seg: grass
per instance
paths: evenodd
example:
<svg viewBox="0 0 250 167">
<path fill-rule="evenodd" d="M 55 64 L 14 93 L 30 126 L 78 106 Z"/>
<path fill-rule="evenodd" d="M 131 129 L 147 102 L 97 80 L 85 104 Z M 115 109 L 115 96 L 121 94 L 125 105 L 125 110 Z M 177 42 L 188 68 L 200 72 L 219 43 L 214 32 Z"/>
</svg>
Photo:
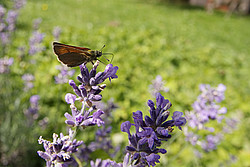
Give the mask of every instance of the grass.
<svg viewBox="0 0 250 167">
<path fill-rule="evenodd" d="M 30 0 L 22 11 L 18 24 L 17 39 L 15 45 L 28 44 L 28 41 L 23 40 L 31 31 L 32 19 L 42 18 L 41 31 L 47 34 L 45 40 L 48 51 L 46 55 L 39 60 L 39 64 L 35 70 L 35 76 L 43 80 L 36 80 L 36 92 L 42 95 L 48 110 L 53 103 L 53 97 L 55 93 L 62 93 L 58 96 L 62 99 L 66 92 L 51 89 L 49 92 L 44 89 L 48 83 L 53 87 L 51 75 L 55 73 L 54 67 L 59 64 L 52 52 L 51 46 L 53 39 L 51 34 L 54 27 L 58 26 L 62 28 L 62 34 L 59 42 L 99 49 L 106 43 L 105 51 L 115 53 L 113 64 L 119 66 L 118 79 L 108 85 L 107 90 L 102 94 L 106 101 L 113 96 L 120 108 L 115 114 L 117 122 L 131 117 L 132 112 L 139 110 L 147 110 L 145 105 L 147 100 L 151 98 L 147 87 L 158 74 L 162 76 L 170 90 L 165 96 L 174 104 L 171 110 L 178 110 L 183 111 L 191 109 L 191 105 L 199 94 L 198 86 L 202 83 L 210 84 L 214 87 L 221 83 L 227 86 L 225 105 L 228 109 L 228 116 L 240 109 L 244 116 L 242 127 L 231 137 L 236 141 L 233 145 L 238 148 L 233 148 L 231 144 L 226 152 L 223 146 L 215 153 L 208 154 L 207 158 L 202 162 L 204 166 L 212 166 L 224 162 L 217 156 L 225 158 L 227 151 L 237 154 L 238 158 L 237 165 L 243 166 L 250 164 L 247 158 L 250 154 L 248 150 L 250 146 L 246 136 L 249 130 L 250 86 L 249 74 L 250 60 L 250 30 L 250 16 L 230 16 L 220 13 L 209 14 L 199 8 L 191 8 L 181 5 L 176 5 L 154 1 L 129 0 L 125 1 L 121 0 L 74 0 L 70 1 L 64 0 Z M 187 150 L 182 152 L 171 165 L 185 166 L 186 163 L 191 167 L 195 164 L 190 156 L 184 156 L 191 153 Z M 180 146 L 175 143 L 169 149 L 169 155 L 174 155 Z M 113 130 L 119 132 L 119 126 Z M 231 143 L 230 137 L 225 141 Z M 57 116 L 54 111 L 50 115 Z M 167 160 L 161 160 L 167 165 Z M 209 162 L 212 159 L 216 161 Z"/>
</svg>

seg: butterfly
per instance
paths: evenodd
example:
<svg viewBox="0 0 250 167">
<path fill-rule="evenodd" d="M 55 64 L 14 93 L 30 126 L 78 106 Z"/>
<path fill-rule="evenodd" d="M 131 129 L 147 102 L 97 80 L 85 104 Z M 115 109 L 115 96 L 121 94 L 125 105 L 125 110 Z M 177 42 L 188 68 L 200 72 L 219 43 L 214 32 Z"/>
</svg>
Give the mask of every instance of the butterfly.
<svg viewBox="0 0 250 167">
<path fill-rule="evenodd" d="M 73 46 L 60 43 L 56 42 L 53 42 L 53 49 L 55 54 L 56 54 L 59 61 L 64 64 L 68 67 L 75 67 L 81 65 L 81 64 L 90 62 L 94 65 L 93 61 L 98 60 L 98 58 L 105 54 L 110 54 L 114 55 L 111 53 L 102 53 L 102 49 L 106 46 L 104 45 L 100 51 L 96 50 L 92 50 L 88 48 Z M 106 57 L 105 59 L 109 61 Z"/>
</svg>

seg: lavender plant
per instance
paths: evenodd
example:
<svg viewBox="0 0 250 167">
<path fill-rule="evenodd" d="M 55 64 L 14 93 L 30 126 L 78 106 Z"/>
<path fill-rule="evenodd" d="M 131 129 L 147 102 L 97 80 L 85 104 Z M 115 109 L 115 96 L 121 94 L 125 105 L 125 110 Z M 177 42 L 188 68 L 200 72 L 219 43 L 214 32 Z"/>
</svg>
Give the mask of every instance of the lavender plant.
<svg viewBox="0 0 250 167">
<path fill-rule="evenodd" d="M 68 83 L 66 82 L 68 82 L 68 78 L 73 76 L 75 72 L 75 70 L 73 69 L 69 69 L 68 67 L 60 65 L 61 66 L 56 66 L 57 69 L 61 71 L 60 72 L 57 76 L 53 77 L 55 78 L 55 82 L 58 84 Z"/>
<path fill-rule="evenodd" d="M 14 31 L 16 27 L 16 23 L 18 15 L 18 11 L 14 10 L 8 10 L 8 13 L 7 11 L 4 7 L 0 5 L 0 32 L 1 44 L 3 48 L 3 50 L 5 46 L 11 42 L 11 38 L 10 40 L 11 35 Z"/>
<path fill-rule="evenodd" d="M 84 146 L 80 148 L 80 150 L 77 155 L 78 158 L 84 161 L 89 162 L 91 159 L 91 154 L 94 154 L 92 153 L 99 150 L 103 150 L 109 157 L 114 158 L 120 150 L 120 146 L 119 145 L 115 147 L 113 145 L 111 138 L 111 134 L 112 128 L 111 124 L 113 117 L 111 113 L 111 111 L 115 111 L 113 110 L 117 108 L 117 105 L 113 103 L 113 98 L 106 103 L 105 103 L 101 101 L 92 103 L 98 108 L 105 112 L 104 113 L 102 116 L 102 118 L 105 123 L 105 125 L 104 125 L 95 132 L 95 140 L 91 142 L 87 145 L 84 145 Z M 97 159 L 96 162 L 97 163 L 100 165 L 101 164 L 100 159 Z M 106 161 L 109 162 L 110 160 Z"/>
<path fill-rule="evenodd" d="M 65 155 L 63 157 L 61 154 L 62 149 L 59 150 L 54 153 L 54 149 L 48 149 L 49 146 L 54 147 L 56 142 L 51 143 L 46 140 L 39 139 L 39 143 L 44 143 L 45 152 L 39 151 L 37 152 L 42 158 L 46 160 L 47 166 L 62 164 L 66 165 L 75 161 L 79 163 L 79 159 L 89 160 L 89 154 L 97 149 L 102 148 L 107 152 L 111 149 L 113 149 L 111 142 L 107 137 L 111 131 L 111 127 L 105 128 L 105 123 L 101 116 L 105 113 L 100 108 L 101 105 L 94 105 L 103 99 L 101 93 L 107 85 L 102 83 L 107 79 L 111 80 L 117 77 L 116 73 L 119 67 L 108 64 L 103 72 L 97 72 L 97 68 L 99 64 L 98 60 L 93 66 L 93 68 L 89 71 L 86 64 L 80 65 L 81 75 L 77 77 L 78 81 L 82 84 L 78 85 L 72 80 L 69 80 L 69 85 L 74 89 L 75 94 L 67 93 L 65 97 L 65 101 L 70 104 L 71 114 L 67 112 L 64 114 L 67 120 L 64 122 L 75 129 L 72 131 L 70 130 L 69 140 L 73 142 L 78 128 L 84 129 L 90 126 L 103 126 L 103 128 L 98 130 L 96 134 L 96 142 L 93 142 L 87 146 L 81 142 L 83 147 L 78 150 L 85 153 L 85 156 L 80 157 L 81 153 L 73 157 L 71 152 L 64 150 Z M 167 152 L 164 148 L 160 148 L 163 141 L 170 139 L 175 126 L 182 130 L 182 126 L 186 125 L 186 120 L 183 116 L 183 112 L 176 111 L 174 112 L 171 120 L 167 120 L 170 115 L 170 111 L 169 110 L 172 105 L 169 100 L 165 99 L 160 93 L 156 93 L 156 105 L 152 100 L 148 100 L 150 116 L 146 116 L 143 120 L 143 115 L 141 111 L 134 112 L 133 115 L 134 122 L 133 124 L 128 121 L 122 123 L 121 128 L 122 131 L 128 133 L 128 136 L 130 145 L 126 147 L 127 154 L 124 158 L 123 163 L 117 163 L 111 160 L 103 160 L 99 159 L 90 162 L 91 167 L 108 166 L 115 166 L 119 167 L 124 166 L 155 166 L 159 161 L 160 157 L 159 153 L 164 154 Z M 81 108 L 80 110 L 75 106 L 77 101 L 81 102 Z M 130 131 L 131 126 L 134 126 L 136 131 L 133 135 Z M 56 138 L 54 141 L 61 140 Z M 61 148 L 65 144 L 61 144 Z M 76 153 L 78 149 L 74 149 Z"/>
<path fill-rule="evenodd" d="M 28 124 L 28 126 L 31 126 L 34 120 L 37 120 L 39 115 L 38 111 L 39 109 L 38 100 L 39 102 L 40 96 L 38 95 L 34 95 L 30 97 L 30 106 L 26 111 L 25 109 L 24 113 L 27 118 Z"/>
<path fill-rule="evenodd" d="M 106 84 L 102 84 L 108 77 L 111 82 L 111 79 L 118 78 L 116 74 L 118 68 L 116 65 L 114 68 L 112 64 L 108 64 L 105 69 L 104 72 L 96 72 L 97 66 L 99 65 L 99 61 L 97 61 L 93 66 L 93 68 L 89 72 L 85 64 L 84 65 L 80 65 L 81 74 L 82 75 L 77 77 L 78 81 L 83 84 L 76 86 L 75 82 L 72 80 L 69 81 L 69 83 L 72 87 L 78 98 L 75 98 L 75 95 L 69 94 L 66 97 L 66 101 L 72 105 L 72 103 L 73 105 L 75 100 L 81 101 L 89 107 L 93 106 L 92 105 L 92 102 L 96 101 L 100 101 L 102 98 L 101 91 L 103 91 L 106 86 Z"/>
<path fill-rule="evenodd" d="M 46 34 L 39 31 L 40 25 L 42 21 L 42 19 L 40 18 L 38 18 L 33 21 L 33 30 L 32 34 L 29 38 L 29 45 L 27 46 L 21 46 L 17 49 L 20 51 L 20 57 L 23 58 L 24 58 L 25 55 L 29 55 L 29 57 L 41 52 L 45 49 L 45 48 L 42 42 L 43 42 L 45 35 Z M 31 61 L 33 65 L 35 62 L 34 58 L 33 58 L 29 61 Z"/>
<path fill-rule="evenodd" d="M 22 79 L 24 82 L 25 87 L 24 85 L 24 91 L 26 91 L 26 92 L 33 88 L 34 86 L 33 82 L 34 80 L 34 76 L 31 74 L 24 74 L 22 77 Z"/>
<path fill-rule="evenodd" d="M 65 123 L 75 129 L 70 131 L 69 136 L 65 142 L 60 143 L 60 149 L 55 152 L 51 145 L 56 145 L 61 141 L 63 136 L 59 139 L 55 138 L 53 143 L 47 141 L 40 138 L 39 143 L 43 143 L 45 151 L 46 152 L 38 151 L 39 156 L 46 160 L 47 166 L 59 164 L 67 165 L 76 161 L 80 164 L 78 157 L 72 157 L 72 154 L 78 150 L 77 147 L 84 143 L 82 141 L 76 142 L 75 137 L 76 133 L 79 128 L 84 129 L 90 126 L 94 126 L 95 125 L 99 126 L 104 125 L 104 121 L 102 120 L 101 115 L 105 113 L 92 104 L 95 101 L 100 101 L 102 98 L 101 93 L 107 85 L 101 84 L 107 79 L 111 80 L 118 77 L 116 74 L 118 68 L 116 65 L 114 68 L 112 64 L 108 64 L 103 72 L 97 72 L 96 70 L 99 64 L 98 60 L 93 66 L 93 68 L 89 71 L 85 64 L 80 65 L 81 75 L 77 77 L 78 81 L 81 83 L 78 87 L 73 80 L 70 80 L 69 83 L 72 87 L 75 93 L 76 94 L 67 93 L 65 97 L 65 101 L 70 105 L 71 111 L 70 115 L 67 111 L 65 114 L 66 119 Z M 63 149 L 66 144 L 71 141 L 76 144 L 74 151 L 66 149 L 67 150 Z M 83 105 L 79 111 L 74 103 L 78 101 Z"/>
<path fill-rule="evenodd" d="M 38 18 L 34 20 L 33 23 L 33 30 L 35 31 L 39 30 L 40 24 L 42 23 L 42 19 L 40 18 Z"/>
<path fill-rule="evenodd" d="M 56 41 L 58 41 L 62 30 L 61 29 L 59 26 L 58 26 L 54 27 L 54 28 L 52 33 L 55 40 Z"/>
<path fill-rule="evenodd" d="M 13 58 L 9 58 L 5 57 L 6 58 L 1 58 L 0 61 L 0 74 L 9 73 L 10 69 L 8 68 L 13 64 L 14 60 Z"/>
<path fill-rule="evenodd" d="M 23 7 L 23 5 L 24 7 L 27 2 L 26 0 L 25 0 L 14 0 L 14 9 L 19 9 Z"/>
<path fill-rule="evenodd" d="M 186 111 L 186 118 L 188 121 L 188 126 L 184 128 L 184 133 L 186 137 L 186 140 L 194 146 L 198 146 L 199 147 L 206 152 L 208 152 L 216 149 L 218 144 L 220 143 L 223 138 L 224 134 L 222 128 L 218 128 L 220 123 L 222 127 L 223 125 L 223 129 L 228 129 L 226 128 L 232 129 L 229 123 L 235 119 L 226 118 L 228 123 L 223 123 L 222 120 L 226 117 L 223 115 L 227 113 L 227 108 L 219 105 L 225 98 L 225 94 L 226 86 L 222 84 L 219 84 L 218 87 L 214 88 L 209 85 L 201 84 L 200 87 L 201 94 L 198 97 L 196 101 L 192 104 L 193 110 L 191 111 Z M 214 126 L 206 126 L 211 122 L 217 120 L 217 130 L 215 130 Z M 206 132 L 205 134 L 204 136 L 204 132 Z M 201 133 L 199 132 L 204 131 Z"/>
<path fill-rule="evenodd" d="M 4 53 L 9 43 L 10 45 L 12 38 L 13 34 L 16 28 L 16 24 L 19 13 L 19 10 L 26 4 L 26 0 L 15 0 L 13 6 L 13 8 L 8 10 L 6 9 L 1 5 L 0 6 L 0 41 L 2 48 L 3 55 Z"/>
<path fill-rule="evenodd" d="M 160 157 L 159 153 L 164 154 L 167 152 L 166 149 L 161 148 L 162 141 L 166 141 L 171 138 L 171 134 L 173 131 L 175 126 L 182 130 L 182 126 L 186 124 L 186 118 L 182 117 L 183 113 L 178 111 L 174 112 L 171 120 L 167 120 L 170 115 L 170 111 L 169 110 L 172 105 L 170 101 L 166 99 L 159 93 L 157 93 L 156 98 L 156 105 L 152 100 L 148 100 L 148 103 L 150 116 L 146 115 L 143 120 L 143 113 L 139 110 L 133 113 L 134 124 L 133 124 L 128 121 L 124 122 L 121 126 L 121 131 L 126 132 L 128 135 L 129 142 L 129 146 L 126 147 L 126 151 L 129 152 L 131 161 L 133 166 L 154 166 L 161 161 L 159 161 Z M 130 130 L 131 126 L 135 126 L 135 133 L 132 134 Z"/>
<path fill-rule="evenodd" d="M 44 140 L 41 135 L 39 139 L 39 144 L 43 144 L 43 146 L 46 152 L 40 151 L 37 152 L 39 156 L 46 160 L 46 166 L 50 167 L 53 166 L 66 166 L 74 161 L 73 157 L 71 155 L 77 151 L 79 146 L 83 144 L 83 141 L 78 141 L 75 139 L 74 138 L 74 134 L 72 130 L 70 128 L 69 133 L 70 134 L 65 136 L 61 133 L 60 132 L 60 137 L 56 134 L 54 132 L 53 137 L 53 142 L 51 142 L 47 140 Z"/>
<path fill-rule="evenodd" d="M 0 57 L 1 55 L 0 62 L 0 74 L 5 73 L 9 73 L 9 66 L 13 64 L 13 58 L 2 57 L 3 55 L 5 56 L 6 49 L 7 45 L 11 42 L 11 36 L 15 29 L 18 15 L 18 11 L 16 10 L 8 10 L 1 5 L 0 6 L 0 44 L 1 48 Z"/>
<path fill-rule="evenodd" d="M 12 0 L 5 3 L 7 4 L 4 8 L 1 4 L 0 7 L 0 73 L 5 75 L 1 75 L 1 91 L 0 95 L 1 101 L 1 111 L 0 130 L 1 136 L 0 145 L 0 166 L 23 166 L 28 161 L 26 161 L 31 155 L 24 154 L 34 149 L 33 145 L 34 143 L 32 137 L 34 137 L 34 133 L 36 128 L 31 129 L 26 127 L 34 126 L 35 121 L 39 120 L 38 117 L 38 98 L 35 96 L 31 96 L 29 102 L 29 97 L 30 95 L 27 89 L 31 88 L 31 77 L 28 75 L 23 75 L 23 70 L 29 68 L 22 68 L 24 63 L 16 54 L 16 46 L 15 46 L 18 42 L 15 38 L 15 34 L 18 29 L 17 25 L 19 16 L 20 10 L 25 4 L 26 1 L 22 0 Z M 30 88 L 26 87 L 24 92 L 23 90 L 22 79 L 30 85 Z M 29 104 L 30 108 L 26 109 Z M 30 162 L 30 164 L 34 164 L 34 162 Z M 25 101 L 28 101 L 26 106 Z M 12 4 L 11 8 L 6 8 L 11 6 Z M 21 39 L 24 41 L 26 39 Z"/>
<path fill-rule="evenodd" d="M 155 79 L 151 81 L 153 82 L 151 83 L 153 84 L 149 85 L 149 91 L 153 97 L 156 97 L 156 94 L 162 92 L 160 91 L 164 92 L 168 92 L 169 90 L 170 89 L 164 86 L 165 83 L 160 75 L 157 75 Z"/>
<path fill-rule="evenodd" d="M 44 38 L 45 34 L 40 32 L 37 30 L 35 30 L 30 38 L 29 43 L 29 55 L 34 55 L 39 52 L 41 52 L 44 48 L 41 44 Z"/>
</svg>

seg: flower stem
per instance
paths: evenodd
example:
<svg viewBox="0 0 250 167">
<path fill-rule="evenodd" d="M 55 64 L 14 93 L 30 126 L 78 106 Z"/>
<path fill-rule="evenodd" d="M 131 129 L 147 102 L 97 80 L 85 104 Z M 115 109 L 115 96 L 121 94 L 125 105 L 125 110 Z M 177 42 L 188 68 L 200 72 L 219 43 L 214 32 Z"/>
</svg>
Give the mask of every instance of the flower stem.
<svg viewBox="0 0 250 167">
<path fill-rule="evenodd" d="M 75 154 L 72 154 L 72 155 L 77 163 L 78 165 L 78 167 L 82 167 L 81 161 L 79 159 Z"/>
</svg>

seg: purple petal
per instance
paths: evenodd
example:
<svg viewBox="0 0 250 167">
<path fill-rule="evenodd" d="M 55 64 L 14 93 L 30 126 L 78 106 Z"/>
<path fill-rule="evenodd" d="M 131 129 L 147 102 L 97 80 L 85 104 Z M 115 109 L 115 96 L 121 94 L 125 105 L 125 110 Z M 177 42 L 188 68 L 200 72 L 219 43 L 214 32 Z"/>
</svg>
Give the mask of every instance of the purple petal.
<svg viewBox="0 0 250 167">
<path fill-rule="evenodd" d="M 129 121 L 125 121 L 127 122 L 123 122 L 121 125 L 121 131 L 124 132 L 128 133 L 129 136 L 131 136 L 130 132 L 131 124 Z"/>
<path fill-rule="evenodd" d="M 159 158 L 160 160 L 160 156 L 156 154 L 153 153 L 148 156 L 146 156 L 146 159 L 149 165 L 155 166 L 156 164 L 154 163 L 160 163 Z"/>
<path fill-rule="evenodd" d="M 48 153 L 40 151 L 37 151 L 37 152 L 39 156 L 47 161 L 50 161 L 51 159 L 51 157 Z"/>
<path fill-rule="evenodd" d="M 65 101 L 69 104 L 74 104 L 75 100 L 76 100 L 76 96 L 70 93 L 67 93 L 65 96 Z"/>
</svg>

